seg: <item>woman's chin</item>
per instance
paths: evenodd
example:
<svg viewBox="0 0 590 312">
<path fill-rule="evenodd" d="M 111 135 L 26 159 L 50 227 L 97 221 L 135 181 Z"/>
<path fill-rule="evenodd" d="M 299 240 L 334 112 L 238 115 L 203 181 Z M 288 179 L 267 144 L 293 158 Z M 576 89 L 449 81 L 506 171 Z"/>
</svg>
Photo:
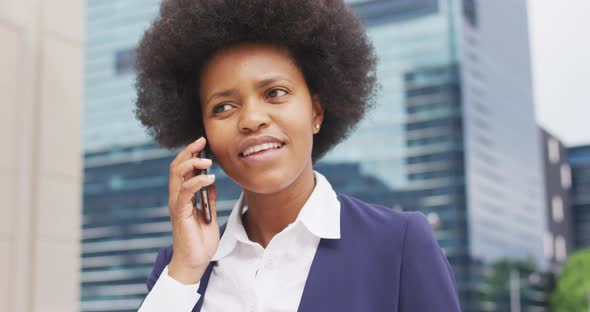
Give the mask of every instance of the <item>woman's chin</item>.
<svg viewBox="0 0 590 312">
<path fill-rule="evenodd" d="M 284 179 L 280 180 L 276 179 L 261 180 L 255 181 L 250 181 L 250 183 L 245 183 L 241 186 L 243 190 L 251 193 L 267 195 L 278 193 L 286 189 L 290 186 L 292 181 L 285 181 Z"/>
<path fill-rule="evenodd" d="M 311 157 L 309 163 L 309 167 L 305 167 L 301 168 L 285 164 L 284 162 L 271 166 L 265 166 L 257 168 L 245 168 L 243 167 L 231 168 L 235 170 L 224 170 L 229 177 L 241 187 L 244 191 L 257 194 L 269 195 L 282 192 L 294 186 L 297 188 L 306 184 L 305 178 L 307 169 L 311 168 Z M 310 170 L 310 181 L 313 181 L 313 171 Z M 294 163 L 294 161 L 290 161 L 286 163 Z"/>
<path fill-rule="evenodd" d="M 243 190 L 248 192 L 267 195 L 278 193 L 290 187 L 297 179 L 297 174 L 280 170 L 264 170 L 266 171 L 250 174 L 241 181 L 237 181 Z"/>
</svg>

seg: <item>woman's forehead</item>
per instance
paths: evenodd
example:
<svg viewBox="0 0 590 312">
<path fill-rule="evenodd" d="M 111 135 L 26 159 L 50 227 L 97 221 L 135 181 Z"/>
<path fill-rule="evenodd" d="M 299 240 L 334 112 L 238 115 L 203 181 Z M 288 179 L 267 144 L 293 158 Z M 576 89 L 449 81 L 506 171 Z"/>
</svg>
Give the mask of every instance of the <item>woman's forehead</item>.
<svg viewBox="0 0 590 312">
<path fill-rule="evenodd" d="M 294 83 L 302 82 L 302 75 L 288 50 L 278 46 L 266 44 L 258 44 L 249 43 L 232 46 L 216 52 L 205 65 L 201 73 L 201 87 L 209 90 L 213 87 L 226 84 L 230 85 L 235 83 L 239 80 L 246 80 L 257 84 L 270 79 L 284 78 Z"/>
</svg>

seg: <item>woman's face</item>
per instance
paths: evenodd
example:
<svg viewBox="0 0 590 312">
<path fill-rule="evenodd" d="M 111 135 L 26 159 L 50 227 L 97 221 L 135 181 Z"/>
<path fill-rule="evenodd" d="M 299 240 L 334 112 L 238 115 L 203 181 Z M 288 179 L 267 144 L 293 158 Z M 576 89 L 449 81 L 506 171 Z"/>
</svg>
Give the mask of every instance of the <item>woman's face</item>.
<svg viewBox="0 0 590 312">
<path fill-rule="evenodd" d="M 285 189 L 299 178 L 305 170 L 312 170 L 312 157 L 313 135 L 319 131 L 314 125 L 322 123 L 323 110 L 317 97 L 312 97 L 302 74 L 287 50 L 273 45 L 247 43 L 229 47 L 216 53 L 202 69 L 200 83 L 200 103 L 209 147 L 215 156 L 216 160 L 229 177 L 246 190 L 261 194 L 271 194 Z"/>
</svg>

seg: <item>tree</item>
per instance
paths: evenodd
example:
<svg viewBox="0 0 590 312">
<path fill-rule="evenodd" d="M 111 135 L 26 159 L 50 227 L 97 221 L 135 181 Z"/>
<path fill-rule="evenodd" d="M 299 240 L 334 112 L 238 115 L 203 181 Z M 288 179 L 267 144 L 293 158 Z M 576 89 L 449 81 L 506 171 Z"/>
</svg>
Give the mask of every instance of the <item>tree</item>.
<svg viewBox="0 0 590 312">
<path fill-rule="evenodd" d="M 519 280 L 522 280 L 519 284 L 519 293 L 523 306 L 527 306 L 534 303 L 529 302 L 528 290 L 530 287 L 528 280 L 529 276 L 537 271 L 533 260 L 523 261 L 503 259 L 496 262 L 487 269 L 481 284 L 478 295 L 478 299 L 481 305 L 487 306 L 486 310 L 495 311 L 510 311 L 511 290 L 510 287 L 511 272 L 514 271 L 518 273 Z"/>
<path fill-rule="evenodd" d="M 589 311 L 590 297 L 590 249 L 586 249 L 575 252 L 568 258 L 558 279 L 557 284 L 551 296 L 551 305 L 552 311 L 557 312 L 584 311 Z"/>
</svg>

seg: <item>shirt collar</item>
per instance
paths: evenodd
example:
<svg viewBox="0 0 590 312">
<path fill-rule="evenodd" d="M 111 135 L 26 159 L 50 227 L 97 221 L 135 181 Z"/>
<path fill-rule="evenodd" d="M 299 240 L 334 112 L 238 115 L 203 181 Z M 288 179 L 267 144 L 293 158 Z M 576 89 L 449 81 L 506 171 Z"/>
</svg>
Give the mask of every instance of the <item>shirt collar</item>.
<svg viewBox="0 0 590 312">
<path fill-rule="evenodd" d="M 312 193 L 300 211 L 294 223 L 302 223 L 308 231 L 319 238 L 332 239 L 340 239 L 340 203 L 337 198 L 336 194 L 331 185 L 323 175 L 314 170 L 316 184 Z M 230 254 L 236 246 L 239 241 L 248 244 L 252 244 L 248 237 L 242 222 L 242 215 L 248 208 L 243 204 L 244 198 L 243 192 L 233 208 L 227 221 L 225 230 L 221 238 L 216 252 L 211 261 L 218 261 Z"/>
</svg>

